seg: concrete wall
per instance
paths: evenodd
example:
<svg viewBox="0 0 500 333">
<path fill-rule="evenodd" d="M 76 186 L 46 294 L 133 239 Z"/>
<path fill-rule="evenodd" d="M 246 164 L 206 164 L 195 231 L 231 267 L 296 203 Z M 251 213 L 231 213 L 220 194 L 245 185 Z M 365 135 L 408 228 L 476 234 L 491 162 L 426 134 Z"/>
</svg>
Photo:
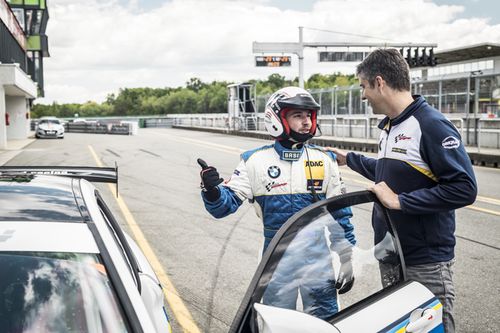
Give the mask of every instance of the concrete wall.
<svg viewBox="0 0 500 333">
<path fill-rule="evenodd" d="M 10 117 L 10 124 L 7 128 L 7 140 L 18 139 L 27 139 L 29 132 L 29 119 L 26 119 L 26 114 L 29 110 L 27 107 L 27 102 L 25 96 L 5 96 L 6 111 Z"/>
</svg>

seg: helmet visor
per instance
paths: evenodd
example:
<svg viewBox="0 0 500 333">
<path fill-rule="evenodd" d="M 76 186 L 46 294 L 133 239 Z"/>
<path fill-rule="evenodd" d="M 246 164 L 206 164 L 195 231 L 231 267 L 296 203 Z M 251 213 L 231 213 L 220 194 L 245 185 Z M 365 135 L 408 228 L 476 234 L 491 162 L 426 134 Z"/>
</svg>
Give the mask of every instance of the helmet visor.
<svg viewBox="0 0 500 333">
<path fill-rule="evenodd" d="M 294 109 L 315 110 L 320 110 L 320 105 L 309 95 L 296 95 L 292 97 L 279 100 L 278 103 L 281 109 Z"/>
</svg>

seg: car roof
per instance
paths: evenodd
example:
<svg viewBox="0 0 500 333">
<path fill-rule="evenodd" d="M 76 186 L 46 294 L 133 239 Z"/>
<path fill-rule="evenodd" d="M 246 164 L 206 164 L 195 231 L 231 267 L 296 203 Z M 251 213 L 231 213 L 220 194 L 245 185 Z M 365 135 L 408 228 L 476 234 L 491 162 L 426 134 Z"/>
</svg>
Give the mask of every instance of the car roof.
<svg viewBox="0 0 500 333">
<path fill-rule="evenodd" d="M 0 177 L 0 221 L 32 221 L 55 222 L 78 222 L 83 223 L 85 220 L 81 213 L 73 191 L 72 184 L 73 180 L 67 177 L 36 175 L 6 175 L 2 174 Z"/>
<path fill-rule="evenodd" d="M 0 251 L 22 251 L 55 252 L 99 253 L 94 237 L 86 224 L 78 206 L 76 195 L 73 190 L 73 182 L 78 180 L 67 177 L 48 175 L 29 174 L 25 175 L 3 174 L 0 177 L 0 226 L 2 231 L 0 235 Z"/>
<path fill-rule="evenodd" d="M 83 253 L 100 253 L 90 229 L 84 224 L 49 222 L 0 222 L 0 225 L 4 232 L 0 234 L 0 252 L 6 251 L 41 252 L 60 252 Z"/>
</svg>

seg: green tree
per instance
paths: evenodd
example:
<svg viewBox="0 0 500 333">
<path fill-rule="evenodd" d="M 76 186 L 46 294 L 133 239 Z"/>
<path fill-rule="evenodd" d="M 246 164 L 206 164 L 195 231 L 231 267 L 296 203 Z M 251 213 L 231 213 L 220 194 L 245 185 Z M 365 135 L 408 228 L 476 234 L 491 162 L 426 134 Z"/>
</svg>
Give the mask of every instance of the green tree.
<svg viewBox="0 0 500 333">
<path fill-rule="evenodd" d="M 185 113 L 199 113 L 198 102 L 198 95 L 194 92 L 187 89 L 171 93 L 166 100 L 165 107 L 168 114 L 172 113 L 176 114 Z"/>
<path fill-rule="evenodd" d="M 186 88 L 191 90 L 195 92 L 198 92 L 205 87 L 206 87 L 206 83 L 205 85 L 199 78 L 192 78 L 187 82 L 186 83 Z"/>
</svg>

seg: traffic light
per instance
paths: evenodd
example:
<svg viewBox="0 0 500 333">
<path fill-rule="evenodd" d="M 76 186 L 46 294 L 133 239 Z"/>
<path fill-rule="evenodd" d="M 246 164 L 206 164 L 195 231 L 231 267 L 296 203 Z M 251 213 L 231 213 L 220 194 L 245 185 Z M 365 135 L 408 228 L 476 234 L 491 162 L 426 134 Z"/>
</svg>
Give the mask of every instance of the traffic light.
<svg viewBox="0 0 500 333">
<path fill-rule="evenodd" d="M 407 52 L 406 60 L 410 68 L 412 67 L 412 63 L 411 48 L 409 48 L 408 47 Z"/>
<path fill-rule="evenodd" d="M 427 66 L 428 64 L 428 59 L 426 51 L 426 48 L 423 48 L 422 53 L 418 60 L 419 60 L 419 66 Z"/>
<path fill-rule="evenodd" d="M 410 68 L 421 67 L 436 66 L 437 62 L 436 58 L 434 54 L 433 48 L 430 48 L 427 54 L 427 48 L 423 48 L 421 54 L 419 51 L 419 47 L 413 48 L 410 47 L 406 49 L 406 55 L 405 59 L 407 62 Z M 400 53 L 403 55 L 404 48 L 400 48 Z"/>
<path fill-rule="evenodd" d="M 429 55 L 427 59 L 427 65 L 432 67 L 437 65 L 437 61 L 435 56 L 434 55 L 433 48 L 431 48 L 429 52 Z"/>
</svg>

